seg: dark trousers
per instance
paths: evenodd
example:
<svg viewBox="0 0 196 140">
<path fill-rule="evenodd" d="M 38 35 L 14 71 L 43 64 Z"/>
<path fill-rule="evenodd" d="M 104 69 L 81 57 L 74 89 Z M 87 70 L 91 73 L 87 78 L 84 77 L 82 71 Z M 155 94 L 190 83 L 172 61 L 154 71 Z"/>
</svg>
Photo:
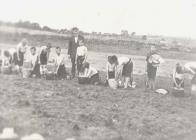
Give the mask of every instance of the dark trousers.
<svg viewBox="0 0 196 140">
<path fill-rule="evenodd" d="M 79 77 L 78 80 L 79 84 L 95 84 L 100 82 L 99 73 L 92 75 L 90 78 L 86 77 Z"/>
<path fill-rule="evenodd" d="M 64 65 L 60 65 L 57 72 L 57 78 L 60 79 L 65 79 L 66 77 L 66 69 Z"/>
<path fill-rule="evenodd" d="M 18 60 L 17 52 L 16 54 L 15 52 L 12 59 L 12 63 L 19 66 L 23 66 L 24 57 L 24 53 L 20 52 L 19 51 L 19 56 L 20 60 Z"/>
<path fill-rule="evenodd" d="M 71 71 L 73 77 L 75 77 L 76 69 L 76 65 L 75 60 L 76 62 L 75 57 L 74 55 L 73 57 L 71 57 L 72 68 Z"/>
<path fill-rule="evenodd" d="M 90 79 L 90 84 L 92 84 L 99 83 L 100 79 L 99 78 L 99 73 L 92 75 Z"/>
<path fill-rule="evenodd" d="M 40 65 L 38 64 L 36 64 L 32 72 L 31 73 L 30 77 L 32 77 L 32 75 L 34 75 L 38 78 L 40 78 L 41 77 L 40 72 Z"/>
<path fill-rule="evenodd" d="M 78 73 L 81 72 L 83 72 L 83 68 L 82 70 L 83 66 L 83 63 L 85 59 L 85 57 L 83 56 L 78 56 L 77 59 L 77 69 Z"/>
</svg>

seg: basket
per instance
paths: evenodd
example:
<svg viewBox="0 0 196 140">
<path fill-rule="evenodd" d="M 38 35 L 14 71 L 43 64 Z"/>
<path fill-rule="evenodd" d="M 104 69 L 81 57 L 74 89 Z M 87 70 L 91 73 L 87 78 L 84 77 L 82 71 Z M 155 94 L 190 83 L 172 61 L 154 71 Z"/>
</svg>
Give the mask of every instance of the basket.
<svg viewBox="0 0 196 140">
<path fill-rule="evenodd" d="M 11 74 L 11 68 L 8 66 L 2 66 L 1 68 L 1 72 L 4 74 Z"/>
<path fill-rule="evenodd" d="M 183 94 L 184 92 L 184 88 L 177 88 L 173 87 L 172 92 L 174 94 Z"/>
<path fill-rule="evenodd" d="M 23 68 L 30 69 L 32 68 L 32 63 L 30 62 L 23 62 Z"/>
<path fill-rule="evenodd" d="M 48 64 L 47 66 L 46 64 L 47 73 L 55 73 L 57 69 L 57 66 L 54 64 Z"/>
<path fill-rule="evenodd" d="M 89 84 L 90 82 L 89 78 L 87 77 L 78 77 L 78 83 L 81 84 Z"/>
<path fill-rule="evenodd" d="M 53 73 L 49 73 L 51 74 L 46 74 L 46 80 L 56 80 L 56 75 Z"/>
<path fill-rule="evenodd" d="M 29 78 L 31 74 L 31 71 L 33 70 L 24 68 L 22 70 L 22 77 L 25 78 Z"/>
<path fill-rule="evenodd" d="M 109 79 L 108 81 L 109 87 L 113 89 L 117 89 L 118 88 L 118 84 L 116 80 L 114 79 Z"/>
</svg>

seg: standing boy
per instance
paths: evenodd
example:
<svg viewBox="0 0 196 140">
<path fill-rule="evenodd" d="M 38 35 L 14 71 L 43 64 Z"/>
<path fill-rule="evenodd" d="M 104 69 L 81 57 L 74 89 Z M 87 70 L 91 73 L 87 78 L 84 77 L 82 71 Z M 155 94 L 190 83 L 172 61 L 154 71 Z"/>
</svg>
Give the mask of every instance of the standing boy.
<svg viewBox="0 0 196 140">
<path fill-rule="evenodd" d="M 77 67 L 78 75 L 80 71 L 81 72 L 83 71 L 82 68 L 84 67 L 82 67 L 85 62 L 86 62 L 87 56 L 87 47 L 84 46 L 84 40 L 79 40 L 79 47 L 77 48 L 76 57 L 77 63 Z"/>
<path fill-rule="evenodd" d="M 155 89 L 155 81 L 156 77 L 157 67 L 153 66 L 152 60 L 151 62 L 150 59 L 152 56 L 152 55 L 157 54 L 156 51 L 156 50 L 155 46 L 151 46 L 150 49 L 150 51 L 147 55 L 146 60 L 147 64 L 146 69 L 147 75 L 146 88 L 147 88 L 154 91 Z"/>
</svg>

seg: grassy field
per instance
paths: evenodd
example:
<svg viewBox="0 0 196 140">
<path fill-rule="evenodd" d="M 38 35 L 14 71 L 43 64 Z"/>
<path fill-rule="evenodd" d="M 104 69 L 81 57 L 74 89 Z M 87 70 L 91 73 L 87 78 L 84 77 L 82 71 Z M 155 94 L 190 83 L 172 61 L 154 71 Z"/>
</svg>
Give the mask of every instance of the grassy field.
<svg viewBox="0 0 196 140">
<path fill-rule="evenodd" d="M 131 53 L 124 51 L 120 51 L 114 49 L 109 50 L 108 48 L 99 50 L 96 48 L 89 48 L 88 61 L 101 72 L 102 81 L 106 80 L 104 71 L 107 56 L 111 54 L 115 54 L 119 56 L 128 56 L 132 58 L 134 63 L 134 80 L 138 85 L 136 89 L 122 90 L 124 89 L 113 90 L 103 86 L 79 85 L 76 79 L 72 80 L 56 81 L 47 81 L 40 79 L 24 79 L 17 75 L 4 75 L 0 74 L 0 131 L 5 127 L 14 127 L 20 136 L 36 132 L 41 134 L 48 140 L 65 140 L 66 138 L 73 137 L 77 140 L 195 140 L 196 136 L 196 97 L 189 94 L 190 81 L 188 75 L 185 82 L 186 92 L 183 94 L 171 94 L 163 95 L 151 92 L 144 92 L 145 55 L 136 50 L 129 50 Z M 157 88 L 164 88 L 170 90 L 171 86 L 171 79 L 169 77 L 176 62 L 180 62 L 184 63 L 195 58 L 194 54 L 187 54 L 176 52 L 172 52 L 169 54 L 161 51 L 166 61 L 158 70 Z M 49 40 L 56 45 L 64 43 L 66 49 L 66 43 L 61 39 L 43 36 L 29 36 L 30 44 L 40 46 Z M 18 36 L 14 35 L 9 37 L 3 35 L 0 41 L 0 48 L 7 48 L 14 47 L 23 36 Z M 67 59 L 66 63 L 69 70 L 71 60 Z M 63 53 L 66 54 L 67 50 L 63 48 Z M 173 57 L 165 57 L 170 56 L 173 53 Z M 32 42 L 39 40 L 39 42 Z"/>
<path fill-rule="evenodd" d="M 67 49 L 68 45 L 68 40 L 70 36 L 71 35 L 65 34 L 60 34 L 49 32 L 43 31 L 39 31 L 27 29 L 10 27 L 1 27 L 0 25 L 0 43 L 2 43 L 7 44 L 7 43 L 15 45 L 19 42 L 20 42 L 22 38 L 27 38 L 31 46 L 38 46 L 45 45 L 49 42 L 52 43 L 53 47 L 59 46 L 60 47 L 64 49 Z M 108 39 L 104 39 L 102 40 L 87 36 L 85 36 L 86 42 L 85 44 L 91 52 L 92 51 L 110 53 L 117 53 L 131 55 L 145 56 L 148 50 L 148 46 L 144 45 L 146 44 L 141 43 L 141 40 L 124 40 L 112 39 L 114 40 Z M 180 51 L 171 49 L 167 50 L 162 49 L 159 47 L 157 47 L 161 55 L 166 58 L 178 59 L 187 60 L 192 60 L 196 59 L 196 47 L 192 48 L 191 52 Z M 184 48 L 188 47 L 186 45 L 185 44 Z M 186 44 L 190 46 L 190 44 Z M 194 46 L 194 44 L 191 45 L 192 46 Z"/>
</svg>

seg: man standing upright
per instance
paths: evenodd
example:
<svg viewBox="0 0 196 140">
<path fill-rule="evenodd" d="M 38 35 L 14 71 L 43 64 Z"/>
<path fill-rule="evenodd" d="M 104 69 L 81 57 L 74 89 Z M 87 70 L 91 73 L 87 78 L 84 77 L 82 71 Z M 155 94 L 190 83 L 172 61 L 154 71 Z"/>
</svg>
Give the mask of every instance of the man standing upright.
<svg viewBox="0 0 196 140">
<path fill-rule="evenodd" d="M 73 27 L 75 28 L 72 28 L 72 36 L 69 40 L 68 49 L 68 54 L 70 57 L 72 65 L 72 75 L 73 79 L 75 77 L 76 69 L 76 54 L 77 48 L 79 45 L 79 40 L 84 40 L 83 36 L 79 35 L 79 29 L 77 27 Z"/>
</svg>

